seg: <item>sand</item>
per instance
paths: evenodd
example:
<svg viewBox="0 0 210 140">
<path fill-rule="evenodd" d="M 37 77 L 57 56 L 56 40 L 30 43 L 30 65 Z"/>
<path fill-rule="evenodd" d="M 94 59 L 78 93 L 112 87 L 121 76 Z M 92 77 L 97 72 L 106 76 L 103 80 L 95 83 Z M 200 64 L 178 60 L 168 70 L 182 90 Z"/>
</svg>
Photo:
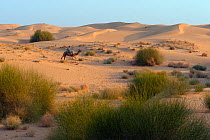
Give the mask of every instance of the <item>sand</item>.
<svg viewBox="0 0 210 140">
<path fill-rule="evenodd" d="M 175 69 L 167 66 L 169 62 L 177 62 L 181 61 L 194 65 L 199 64 L 207 66 L 208 71 L 210 68 L 210 57 L 201 57 L 202 53 L 210 53 L 210 25 L 190 25 L 186 24 L 166 25 L 149 25 L 137 23 L 129 23 L 115 22 L 117 23 L 93 24 L 78 27 L 61 27 L 45 24 L 36 24 L 23 26 L 12 24 L 0 24 L 0 57 L 5 57 L 5 62 L 0 63 L 0 65 L 6 63 L 18 65 L 25 68 L 35 70 L 56 82 L 61 83 L 64 87 L 73 86 L 79 86 L 85 84 L 89 85 L 89 91 L 97 91 L 102 89 L 105 87 L 125 87 L 132 79 L 122 79 L 123 70 L 127 70 L 130 71 L 148 68 L 159 71 L 163 70 L 169 72 Z M 145 67 L 133 66 L 131 63 L 137 52 L 140 48 L 140 41 L 148 42 L 152 44 L 142 46 L 147 47 L 157 47 L 165 57 L 165 61 L 162 65 L 153 67 Z M 170 50 L 169 47 L 156 45 L 165 40 L 185 40 L 194 43 L 198 46 L 193 53 L 189 53 L 189 49 L 182 49 Z M 51 32 L 54 36 L 56 40 L 52 41 L 46 41 L 33 43 L 29 43 L 30 36 L 38 29 L 45 30 Z M 73 45 L 72 51 L 77 52 L 79 48 L 83 51 L 78 55 L 76 61 L 67 56 L 64 64 L 60 60 L 66 46 Z M 187 96 L 189 99 L 198 99 L 202 98 L 204 93 L 196 94 L 196 96 L 193 91 Z M 105 59 L 116 57 L 118 61 L 111 64 L 104 64 Z M 43 139 L 46 135 L 42 137 L 37 136 L 33 138 L 28 138 L 19 134 L 17 139 Z M 89 50 L 95 50 L 97 55 L 95 56 L 85 56 L 85 53 Z M 2 130 L 0 130 L 0 140 L 2 135 L 5 134 L 10 136 L 10 131 Z M 187 74 L 190 70 L 187 68 L 180 68 L 179 70 Z M 205 107 L 203 106 L 197 109 L 198 110 L 202 109 L 206 113 Z M 209 79 L 200 79 L 204 83 L 209 81 Z M 109 54 L 105 52 L 112 49 L 113 53 Z M 15 135 L 11 135 L 11 138 L 5 137 L 3 139 L 12 139 Z M 104 48 L 104 52 L 97 49 L 102 47 Z M 78 58 L 83 58 L 85 61 L 79 61 Z M 43 129 L 33 125 L 38 130 Z M 113 46 L 118 43 L 117 47 Z M 28 47 L 28 51 L 24 49 Z"/>
</svg>

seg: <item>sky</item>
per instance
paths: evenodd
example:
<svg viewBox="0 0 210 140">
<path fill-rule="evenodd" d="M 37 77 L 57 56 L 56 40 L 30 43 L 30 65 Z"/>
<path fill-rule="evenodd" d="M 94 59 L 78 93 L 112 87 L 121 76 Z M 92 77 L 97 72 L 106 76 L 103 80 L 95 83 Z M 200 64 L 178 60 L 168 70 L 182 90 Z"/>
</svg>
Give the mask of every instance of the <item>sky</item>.
<svg viewBox="0 0 210 140">
<path fill-rule="evenodd" d="M 182 23 L 186 23 L 192 25 L 210 24 L 210 0 L 0 0 L 0 24 L 11 24 L 28 25 L 32 24 L 43 23 L 64 27 L 75 27 L 90 24 L 100 23 L 119 22 L 133 23 L 136 22 L 153 25 L 158 24 L 170 25 Z"/>
</svg>

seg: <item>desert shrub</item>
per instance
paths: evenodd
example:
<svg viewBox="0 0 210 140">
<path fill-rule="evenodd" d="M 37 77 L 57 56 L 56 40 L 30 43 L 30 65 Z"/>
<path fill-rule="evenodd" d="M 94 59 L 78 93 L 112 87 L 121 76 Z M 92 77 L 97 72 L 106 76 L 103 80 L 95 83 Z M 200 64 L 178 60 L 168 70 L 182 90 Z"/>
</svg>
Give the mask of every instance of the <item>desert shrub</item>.
<svg viewBox="0 0 210 140">
<path fill-rule="evenodd" d="M 117 99 L 120 97 L 121 97 L 125 96 L 123 94 L 123 89 L 121 88 L 106 88 L 102 90 L 99 94 L 99 98 L 102 99 L 116 100 Z"/>
<path fill-rule="evenodd" d="M 130 104 L 131 103 L 118 107 L 120 108 L 110 108 L 105 110 L 101 110 L 94 114 L 93 113 L 89 123 L 87 127 L 87 139 L 132 139 L 157 140 L 157 139 L 161 140 L 166 139 L 170 140 L 179 139 L 188 139 L 186 140 L 195 139 L 209 139 L 208 129 L 202 121 L 196 118 L 191 117 L 192 115 L 191 111 L 186 108 L 183 103 L 175 102 L 159 102 L 150 102 L 142 105 L 134 103 Z"/>
<path fill-rule="evenodd" d="M 108 107 L 106 104 L 99 102 L 94 102 L 94 100 L 85 98 L 81 98 L 83 99 L 77 99 L 74 101 L 65 103 L 59 108 L 59 112 L 55 117 L 56 123 L 57 121 L 58 126 L 53 135 L 50 139 L 54 140 L 75 139 L 87 139 L 87 134 L 86 136 L 87 130 L 87 126 L 91 119 L 91 115 L 96 113 L 101 110 L 105 110 L 104 111 L 108 109 Z"/>
<path fill-rule="evenodd" d="M 168 67 L 179 68 L 189 68 L 190 67 L 189 63 L 177 62 L 178 63 L 172 62 L 171 61 L 168 65 Z"/>
<path fill-rule="evenodd" d="M 108 59 L 104 61 L 104 64 L 112 64 L 112 60 Z"/>
<path fill-rule="evenodd" d="M 190 71 L 190 73 L 194 74 L 199 70 L 193 69 L 191 68 Z"/>
<path fill-rule="evenodd" d="M 27 51 L 31 49 L 30 47 L 25 47 L 24 49 Z"/>
<path fill-rule="evenodd" d="M 199 65 L 195 65 L 191 68 L 197 70 L 205 71 L 207 68 L 206 66 Z"/>
<path fill-rule="evenodd" d="M 8 115 L 10 116 L 7 116 L 5 120 L 2 121 L 2 122 L 6 127 L 8 129 L 13 129 L 11 130 L 19 128 L 21 124 L 21 120 L 19 116 L 12 115 Z"/>
<path fill-rule="evenodd" d="M 107 60 L 111 60 L 112 62 L 116 62 L 117 61 L 117 57 L 112 57 Z"/>
<path fill-rule="evenodd" d="M 206 82 L 208 83 L 205 83 L 206 87 L 210 87 L 210 82 Z"/>
<path fill-rule="evenodd" d="M 80 61 L 84 61 L 86 59 L 82 58 L 77 59 Z"/>
<path fill-rule="evenodd" d="M 128 79 L 129 77 L 129 75 L 125 73 L 121 76 L 123 80 L 124 79 Z"/>
<path fill-rule="evenodd" d="M 0 62 L 4 62 L 5 60 L 5 58 L 4 57 L 0 57 Z"/>
<path fill-rule="evenodd" d="M 157 49 L 151 48 L 145 48 L 147 49 L 143 49 L 138 51 L 136 56 L 135 59 L 137 65 L 144 66 L 148 65 L 148 61 L 151 61 L 153 59 L 155 64 L 158 65 L 162 64 L 163 60 L 163 56 Z"/>
<path fill-rule="evenodd" d="M 16 66 L 5 64 L 0 69 L 0 118 L 6 117 L 8 114 L 12 114 L 20 116 L 20 118 L 24 121 L 36 121 L 48 111 L 50 111 L 53 106 L 54 102 L 54 97 L 56 90 L 56 86 L 52 81 L 47 79 L 43 76 L 33 71 L 25 70 L 20 68 Z"/>
<path fill-rule="evenodd" d="M 127 93 L 126 94 L 127 97 L 132 99 L 137 100 L 143 101 L 147 100 L 152 97 L 161 92 L 164 90 L 164 86 L 166 85 L 168 76 L 167 75 L 165 72 L 160 72 L 156 73 L 151 71 L 146 71 L 135 75 L 133 81 L 134 82 L 129 85 L 129 89 Z"/>
<path fill-rule="evenodd" d="M 55 40 L 55 39 L 51 33 L 47 31 L 44 31 L 38 30 L 34 33 L 35 34 L 31 36 L 30 41 L 31 42 L 48 41 L 50 41 Z"/>
<path fill-rule="evenodd" d="M 195 84 L 195 92 L 202 92 L 204 88 L 205 87 L 201 84 L 197 84 L 196 86 Z"/>
<path fill-rule="evenodd" d="M 183 76 L 182 72 L 178 70 L 173 70 L 171 73 L 171 75 L 179 77 Z"/>
<path fill-rule="evenodd" d="M 190 80 L 189 83 L 191 85 L 195 85 L 200 83 L 200 81 L 196 79 L 192 79 L 194 80 Z"/>
<path fill-rule="evenodd" d="M 91 50 L 87 51 L 85 55 L 88 56 L 95 56 L 96 54 L 96 52 Z"/>
<path fill-rule="evenodd" d="M 196 73 L 195 73 L 197 78 L 207 78 L 208 76 L 208 75 L 200 71 L 196 71 Z"/>
<path fill-rule="evenodd" d="M 113 53 L 113 51 L 111 50 L 107 50 L 106 53 L 109 54 Z"/>
<path fill-rule="evenodd" d="M 49 127 L 53 126 L 54 122 L 54 118 L 53 115 L 48 112 L 40 119 L 39 124 L 39 126 L 44 127 Z"/>
<path fill-rule="evenodd" d="M 206 94 L 204 100 L 204 102 L 207 108 L 210 109 L 210 94 Z"/>
</svg>

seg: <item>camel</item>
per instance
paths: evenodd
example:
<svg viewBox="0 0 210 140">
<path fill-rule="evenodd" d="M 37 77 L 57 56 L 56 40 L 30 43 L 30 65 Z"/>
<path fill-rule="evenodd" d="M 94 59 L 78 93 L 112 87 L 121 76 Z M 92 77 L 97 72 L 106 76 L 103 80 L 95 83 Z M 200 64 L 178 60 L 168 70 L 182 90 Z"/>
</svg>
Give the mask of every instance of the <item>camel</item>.
<svg viewBox="0 0 210 140">
<path fill-rule="evenodd" d="M 64 58 L 65 61 L 66 56 L 70 56 L 73 60 L 75 58 L 76 60 L 76 57 L 75 56 L 79 54 L 79 53 L 83 51 L 79 49 L 78 52 L 70 54 L 65 51 L 62 56 L 61 59 Z"/>
</svg>

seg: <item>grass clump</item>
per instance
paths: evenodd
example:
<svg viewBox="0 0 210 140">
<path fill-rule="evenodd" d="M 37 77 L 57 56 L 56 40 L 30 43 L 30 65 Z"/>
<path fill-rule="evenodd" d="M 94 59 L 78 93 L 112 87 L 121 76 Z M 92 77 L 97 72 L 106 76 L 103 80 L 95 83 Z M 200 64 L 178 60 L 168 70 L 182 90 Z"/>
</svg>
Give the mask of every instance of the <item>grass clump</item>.
<svg viewBox="0 0 210 140">
<path fill-rule="evenodd" d="M 85 55 L 88 56 L 95 56 L 96 54 L 96 52 L 91 50 L 87 51 Z"/>
<path fill-rule="evenodd" d="M 204 100 L 204 102 L 207 108 L 210 109 L 210 94 L 206 94 Z"/>
<path fill-rule="evenodd" d="M 125 73 L 120 77 L 123 79 L 128 79 L 129 77 L 130 76 L 126 73 Z"/>
<path fill-rule="evenodd" d="M 207 67 L 205 66 L 199 65 L 195 65 L 191 68 L 197 70 L 206 71 Z"/>
<path fill-rule="evenodd" d="M 159 65 L 163 63 L 163 56 L 157 49 L 151 48 L 145 48 L 147 49 L 143 49 L 138 51 L 136 56 L 135 58 L 136 64 L 140 66 L 155 65 Z"/>
<path fill-rule="evenodd" d="M 113 53 L 113 51 L 111 50 L 107 50 L 106 53 L 109 54 Z"/>
<path fill-rule="evenodd" d="M 210 87 L 210 82 L 207 82 L 205 83 L 206 87 Z"/>
<path fill-rule="evenodd" d="M 112 64 L 112 60 L 108 59 L 104 61 L 104 64 Z"/>
<path fill-rule="evenodd" d="M 5 128 L 13 130 L 19 128 L 21 124 L 21 120 L 19 116 L 12 115 L 8 115 L 10 116 L 7 116 L 5 120 L 2 121 L 2 123 L 7 127 Z"/>
<path fill-rule="evenodd" d="M 201 84 L 197 84 L 196 86 L 195 84 L 195 92 L 202 92 L 204 88 L 205 87 Z"/>
<path fill-rule="evenodd" d="M 47 41 L 50 41 L 55 40 L 55 39 L 51 33 L 47 31 L 36 30 L 36 33 L 35 31 L 34 35 L 31 36 L 30 41 L 31 42 Z"/>
<path fill-rule="evenodd" d="M 123 93 L 123 89 L 121 88 L 106 88 L 102 90 L 99 94 L 99 98 L 102 99 L 115 100 L 119 98 L 119 97 L 123 97 L 124 96 Z"/>
<path fill-rule="evenodd" d="M 60 108 L 60 112 L 56 115 L 56 119 L 58 126 L 55 132 L 51 138 L 52 140 L 75 139 L 91 140 L 92 139 L 99 139 L 103 140 L 108 139 L 142 139 L 146 140 L 157 139 L 167 139 L 171 140 L 178 139 L 209 139 L 208 129 L 202 121 L 192 116 L 192 112 L 185 107 L 183 103 L 178 102 L 166 101 L 158 101 L 148 102 L 141 104 L 134 102 L 127 102 L 117 107 L 109 106 L 106 104 L 96 101 L 82 98 L 73 102 L 69 102 Z"/>
<path fill-rule="evenodd" d="M 0 62 L 4 62 L 5 60 L 5 58 L 4 57 L 0 57 Z"/>
<path fill-rule="evenodd" d="M 190 80 L 189 83 L 191 85 L 196 85 L 200 83 L 200 81 L 196 79 L 192 79 L 194 80 Z"/>
<path fill-rule="evenodd" d="M 16 66 L 5 64 L 0 69 L 0 118 L 3 118 L 10 114 L 18 115 L 23 121 L 27 121 L 29 122 L 38 120 L 41 116 L 43 116 L 46 112 L 51 110 L 53 106 L 54 102 L 54 97 L 56 90 L 56 86 L 52 81 L 47 79 L 43 76 L 33 71 L 25 70 L 20 68 Z"/>
</svg>

